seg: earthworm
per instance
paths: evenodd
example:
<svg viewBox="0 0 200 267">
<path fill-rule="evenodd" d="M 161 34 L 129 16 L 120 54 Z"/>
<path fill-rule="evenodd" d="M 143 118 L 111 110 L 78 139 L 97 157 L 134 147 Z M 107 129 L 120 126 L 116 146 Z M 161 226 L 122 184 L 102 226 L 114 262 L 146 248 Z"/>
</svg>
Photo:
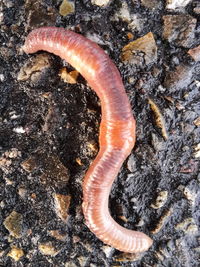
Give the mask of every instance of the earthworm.
<svg viewBox="0 0 200 267">
<path fill-rule="evenodd" d="M 114 221 L 109 212 L 108 204 L 109 196 L 113 182 L 126 158 L 130 154 L 135 142 L 135 120 L 133 116 L 130 104 L 123 85 L 121 77 L 117 68 L 106 53 L 95 43 L 79 34 L 73 32 L 62 28 L 52 27 L 43 27 L 33 30 L 27 37 L 23 49 L 27 53 L 34 53 L 40 50 L 44 50 L 59 56 L 73 66 L 87 81 L 91 88 L 95 91 L 101 102 L 102 115 L 100 127 L 99 141 L 100 147 L 98 154 L 86 173 L 83 183 L 83 202 L 82 206 L 87 225 L 92 232 L 103 242 L 123 252 L 135 253 L 147 251 L 152 244 L 152 240 L 148 236 L 143 233 L 126 229 Z"/>
</svg>

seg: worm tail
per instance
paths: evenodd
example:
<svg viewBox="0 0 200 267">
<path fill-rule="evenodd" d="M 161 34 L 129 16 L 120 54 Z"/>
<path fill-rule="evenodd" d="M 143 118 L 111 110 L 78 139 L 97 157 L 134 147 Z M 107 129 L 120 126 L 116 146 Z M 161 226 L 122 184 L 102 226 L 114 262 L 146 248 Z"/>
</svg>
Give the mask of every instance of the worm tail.
<svg viewBox="0 0 200 267">
<path fill-rule="evenodd" d="M 105 243 L 121 251 L 132 253 L 136 253 L 143 252 L 149 249 L 152 244 L 152 240 L 148 236 L 141 232 L 129 230 L 119 225 L 111 216 L 109 212 L 108 207 L 109 196 L 112 184 L 126 156 L 121 151 L 113 149 L 109 151 L 108 150 L 101 149 L 94 162 L 93 162 L 85 176 L 83 188 L 84 199 L 83 206 L 83 210 L 87 225 L 94 234 L 101 240 Z"/>
</svg>

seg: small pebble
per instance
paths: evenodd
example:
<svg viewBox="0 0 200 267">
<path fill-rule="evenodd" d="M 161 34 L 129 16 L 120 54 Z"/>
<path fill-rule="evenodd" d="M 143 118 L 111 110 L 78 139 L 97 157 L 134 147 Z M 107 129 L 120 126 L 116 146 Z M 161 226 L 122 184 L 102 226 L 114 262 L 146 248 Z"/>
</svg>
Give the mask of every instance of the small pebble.
<svg viewBox="0 0 200 267">
<path fill-rule="evenodd" d="M 13 259 L 15 260 L 13 261 L 19 261 L 22 256 L 23 258 L 24 254 L 24 253 L 22 249 L 16 247 L 12 247 L 12 248 L 8 254 L 6 255 L 12 258 Z"/>
<path fill-rule="evenodd" d="M 191 82 L 193 77 L 194 68 L 193 66 L 189 66 L 182 63 L 180 65 L 176 66 L 176 68 L 175 69 L 171 71 L 167 71 L 165 77 L 164 82 L 164 86 L 172 91 L 175 91 L 180 90 L 187 87 Z"/>
<path fill-rule="evenodd" d="M 88 258 L 84 256 L 79 256 L 81 257 L 77 257 L 77 258 L 79 262 L 80 266 L 85 266 L 86 262 L 87 262 Z"/>
<path fill-rule="evenodd" d="M 146 7 L 146 8 L 153 9 L 151 10 L 159 8 L 161 5 L 161 1 L 155 0 L 141 0 L 142 5 Z"/>
<path fill-rule="evenodd" d="M 77 267 L 77 264 L 74 263 L 70 261 L 66 262 L 64 266 L 67 267 Z"/>
<path fill-rule="evenodd" d="M 59 12 L 61 16 L 66 16 L 72 13 L 74 13 L 75 9 L 75 5 L 74 1 L 64 0 L 63 0 L 59 8 Z"/>
<path fill-rule="evenodd" d="M 191 0 L 167 0 L 166 3 L 167 3 L 166 8 L 168 9 L 175 10 L 180 8 L 184 8 Z"/>
<path fill-rule="evenodd" d="M 198 228 L 193 218 L 187 218 L 182 222 L 181 222 L 174 227 L 178 230 L 181 230 L 188 234 L 197 234 L 198 232 Z"/>
<path fill-rule="evenodd" d="M 63 234 L 59 232 L 61 231 L 57 230 L 50 230 L 49 233 L 50 235 L 58 240 L 63 241 L 65 241 L 67 237 L 67 234 Z"/>
<path fill-rule="evenodd" d="M 200 158 L 200 143 L 198 144 L 194 147 L 195 152 L 194 155 L 195 158 Z"/>
<path fill-rule="evenodd" d="M 77 80 L 79 73 L 78 71 L 74 70 L 70 72 L 67 72 L 66 68 L 62 68 L 59 75 L 60 75 L 61 79 L 65 81 L 64 82 L 72 84 L 76 84 L 77 82 Z"/>
<path fill-rule="evenodd" d="M 200 127 L 200 116 L 192 122 L 194 123 L 197 127 Z"/>
<path fill-rule="evenodd" d="M 22 225 L 22 218 L 23 218 L 21 214 L 15 211 L 12 211 L 9 216 L 5 219 L 3 223 L 7 230 L 9 231 L 10 235 L 11 235 L 16 238 L 20 238 L 21 237 Z"/>
<path fill-rule="evenodd" d="M 187 47 L 191 48 L 189 47 L 193 44 L 195 37 L 195 32 L 197 20 L 193 17 L 189 15 L 183 14 L 180 14 L 176 15 L 167 15 L 163 16 L 164 23 L 163 36 L 164 39 L 168 40 L 168 42 L 172 43 L 177 46 Z"/>
<path fill-rule="evenodd" d="M 71 197 L 72 196 L 57 194 L 53 194 L 55 206 L 55 210 L 59 218 L 60 217 L 65 223 L 68 217 L 68 211 L 70 203 Z"/>
<path fill-rule="evenodd" d="M 52 244 L 51 242 L 47 242 L 45 243 L 40 243 L 38 247 L 40 252 L 44 255 L 51 256 L 56 256 L 59 252 L 59 251 L 55 249 L 55 248 Z"/>
<path fill-rule="evenodd" d="M 39 81 L 41 79 L 42 73 L 45 69 L 50 68 L 51 64 L 51 59 L 50 55 L 46 54 L 47 53 L 37 54 L 36 56 L 29 59 L 27 61 L 24 65 L 20 70 L 18 74 L 17 79 L 19 81 L 25 81 L 31 78 L 31 80 L 35 83 Z"/>
<path fill-rule="evenodd" d="M 108 259 L 112 253 L 114 249 L 112 247 L 105 245 L 102 247 L 102 249 L 105 254 Z"/>
<path fill-rule="evenodd" d="M 151 204 L 151 207 L 155 209 L 159 209 L 160 208 L 166 203 L 168 195 L 168 191 L 161 191 L 160 193 L 159 191 L 157 198 L 156 197 L 155 203 Z"/>
<path fill-rule="evenodd" d="M 91 2 L 93 5 L 104 6 L 108 5 L 111 0 L 91 0 Z"/>
<path fill-rule="evenodd" d="M 152 231 L 150 232 L 153 234 L 157 234 L 164 226 L 167 221 L 167 220 L 172 214 L 172 209 L 167 209 L 169 210 L 164 211 L 162 215 L 159 219 L 159 220 L 156 224 Z"/>
<path fill-rule="evenodd" d="M 196 62 L 200 61 L 200 45 L 196 47 L 189 50 L 188 53 Z"/>
<path fill-rule="evenodd" d="M 146 65 L 147 65 L 153 62 L 156 62 L 157 58 L 157 48 L 155 40 L 152 32 L 149 32 L 149 33 L 129 43 L 125 46 L 124 46 L 122 50 L 121 57 L 122 61 L 127 62 L 133 64 L 138 64 L 142 65 L 144 64 L 143 59 L 145 60 Z"/>
<path fill-rule="evenodd" d="M 21 126 L 17 126 L 19 127 L 13 128 L 13 132 L 18 133 L 16 134 L 21 134 L 25 133 L 25 129 Z"/>
<path fill-rule="evenodd" d="M 0 80 L 2 83 L 5 79 L 5 76 L 2 74 L 0 74 Z"/>
</svg>

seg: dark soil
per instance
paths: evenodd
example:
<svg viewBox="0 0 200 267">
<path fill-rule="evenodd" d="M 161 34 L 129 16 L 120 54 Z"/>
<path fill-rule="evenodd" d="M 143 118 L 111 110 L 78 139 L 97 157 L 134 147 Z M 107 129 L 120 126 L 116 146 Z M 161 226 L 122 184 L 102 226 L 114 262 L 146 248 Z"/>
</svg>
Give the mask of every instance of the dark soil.
<svg viewBox="0 0 200 267">
<path fill-rule="evenodd" d="M 198 119 L 200 115 L 200 63 L 195 61 L 187 52 L 200 44 L 200 22 L 198 14 L 193 11 L 198 6 L 198 1 L 192 1 L 181 11 L 166 9 L 165 1 L 160 1 L 159 5 L 149 8 L 137 0 L 115 1 L 104 7 L 98 7 L 87 0 L 75 1 L 75 11 L 64 18 L 59 13 L 59 7 L 62 1 L 48 0 L 39 1 L 23 0 L 2 0 L 0 4 L 0 61 L 0 203 L 0 266 L 115 266 L 189 266 L 199 266 L 200 254 L 200 178 L 199 169 L 200 131 Z M 36 54 L 44 54 L 48 59 L 48 65 L 36 73 L 32 73 L 27 79 L 20 80 L 18 75 L 21 69 L 37 55 L 25 55 L 21 48 L 30 30 L 44 25 L 63 27 L 71 29 L 97 41 L 102 48 L 106 50 L 119 69 L 137 122 L 137 141 L 132 153 L 125 163 L 114 184 L 110 197 L 110 210 L 116 221 L 127 228 L 144 232 L 152 237 L 154 241 L 153 246 L 143 255 L 127 255 L 105 245 L 92 234 L 85 224 L 81 209 L 82 197 L 81 185 L 85 172 L 97 154 L 98 144 L 98 132 L 101 116 L 101 106 L 96 94 L 87 86 L 87 82 L 80 76 L 76 84 L 65 83 L 59 76 L 59 72 L 64 65 L 69 70 L 73 69 L 58 57 L 41 52 Z M 156 41 L 157 58 L 146 65 L 145 59 L 138 64 L 121 61 L 121 51 L 126 44 L 143 36 L 151 31 Z M 169 31 L 170 38 L 163 34 L 164 28 L 163 15 L 177 16 L 175 22 L 179 25 L 179 16 L 191 15 L 188 21 L 191 25 L 189 34 L 181 25 L 175 27 L 175 31 L 184 32 L 181 40 Z M 59 215 L 54 204 L 54 194 L 70 195 L 71 199 L 66 223 Z M 13 233 L 6 224 L 6 218 L 14 211 L 23 216 L 19 223 L 20 233 Z M 162 126 L 157 125 L 154 112 L 149 105 L 148 98 L 155 102 L 162 117 Z M 24 255 L 17 261 L 8 255 L 13 247 L 21 249 Z M 49 244 L 58 253 L 47 255 L 39 249 L 41 244 Z M 119 16 L 121 8 L 127 8 L 131 16 L 131 20 Z M 52 236 L 52 230 L 58 230 L 64 239 Z M 135 15 L 140 19 L 141 25 L 132 26 L 131 22 L 136 20 Z M 168 138 L 163 138 L 161 127 L 166 127 Z M 131 31 L 133 38 L 129 40 L 128 35 Z M 121 2 L 128 4 L 124 7 Z"/>
</svg>

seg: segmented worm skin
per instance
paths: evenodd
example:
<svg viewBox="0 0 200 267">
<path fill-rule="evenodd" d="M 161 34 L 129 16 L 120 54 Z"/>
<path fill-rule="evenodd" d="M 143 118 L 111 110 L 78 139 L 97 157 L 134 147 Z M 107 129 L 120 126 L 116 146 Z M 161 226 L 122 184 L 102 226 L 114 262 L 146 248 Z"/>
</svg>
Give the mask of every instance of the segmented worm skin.
<svg viewBox="0 0 200 267">
<path fill-rule="evenodd" d="M 124 161 L 130 153 L 135 143 L 135 121 L 133 117 L 131 108 L 118 70 L 108 56 L 98 45 L 79 34 L 73 32 L 62 28 L 50 27 L 43 27 L 32 31 L 28 36 L 23 48 L 26 53 L 33 53 L 39 50 L 44 50 L 59 56 L 64 59 L 80 72 L 94 91 L 96 92 L 101 101 L 102 115 L 99 138 L 100 148 L 99 153 L 89 168 L 84 179 L 83 186 L 83 211 L 87 225 L 92 232 L 101 240 L 105 243 L 121 251 L 135 253 L 146 251 L 152 245 L 152 241 L 148 236 L 143 233 L 129 230 L 116 223 L 110 215 L 108 207 L 109 194 L 113 183 Z"/>
</svg>

